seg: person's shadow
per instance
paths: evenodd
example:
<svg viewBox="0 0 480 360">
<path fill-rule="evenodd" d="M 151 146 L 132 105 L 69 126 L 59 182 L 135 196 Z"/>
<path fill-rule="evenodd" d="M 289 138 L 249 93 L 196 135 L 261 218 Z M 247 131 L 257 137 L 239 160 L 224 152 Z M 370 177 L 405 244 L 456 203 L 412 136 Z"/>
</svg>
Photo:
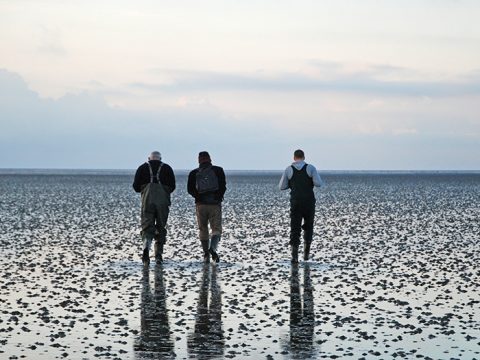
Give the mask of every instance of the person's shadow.
<svg viewBox="0 0 480 360">
<path fill-rule="evenodd" d="M 315 319 L 314 306 L 313 287 L 310 272 L 310 267 L 307 262 L 304 266 L 303 289 L 303 298 L 300 291 L 299 268 L 298 264 L 292 264 L 290 282 L 290 312 L 289 339 L 286 347 L 290 354 L 291 358 L 296 359 L 306 359 L 315 357 L 316 351 L 314 344 L 314 335 Z"/>
<path fill-rule="evenodd" d="M 208 263 L 203 268 L 203 269 L 194 328 L 193 332 L 188 337 L 187 344 L 189 356 L 200 359 L 223 358 L 225 347 L 225 343 L 222 320 L 222 306 L 221 289 L 217 277 L 217 270 L 216 266 L 211 267 Z M 209 289 L 210 291 L 210 302 L 209 299 Z"/>
<path fill-rule="evenodd" d="M 155 358 L 170 358 L 175 356 L 174 351 L 174 343 L 171 336 L 166 303 L 166 293 L 163 278 L 163 266 L 156 266 L 154 274 L 154 292 L 151 291 L 150 278 L 150 272 L 148 268 L 144 268 L 142 280 L 141 307 L 141 330 L 139 338 L 137 338 L 134 345 L 134 350 L 141 359 L 148 353 L 155 353 Z"/>
</svg>

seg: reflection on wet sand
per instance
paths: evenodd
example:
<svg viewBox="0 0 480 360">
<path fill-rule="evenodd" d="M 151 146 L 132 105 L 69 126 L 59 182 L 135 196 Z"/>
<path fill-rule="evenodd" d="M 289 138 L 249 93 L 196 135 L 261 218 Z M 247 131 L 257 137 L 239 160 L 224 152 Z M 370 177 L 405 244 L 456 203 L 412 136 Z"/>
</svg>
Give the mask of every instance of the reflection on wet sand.
<svg viewBox="0 0 480 360">
<path fill-rule="evenodd" d="M 138 359 L 153 358 L 165 358 L 174 357 L 174 343 L 171 336 L 166 304 L 166 293 L 163 278 L 163 267 L 156 265 L 154 275 L 154 291 L 152 294 L 150 283 L 150 270 L 144 269 L 142 280 L 141 309 L 141 332 L 140 336 L 136 341 L 134 347 Z"/>
<path fill-rule="evenodd" d="M 314 308 L 313 287 L 310 274 L 310 268 L 309 264 L 305 264 L 304 270 L 303 287 L 303 303 L 300 289 L 299 270 L 298 264 L 292 264 L 290 282 L 290 317 L 289 340 L 286 346 L 291 358 L 298 359 L 314 358 L 316 351 L 314 344 L 314 333 L 315 319 Z"/>
<path fill-rule="evenodd" d="M 202 276 L 194 328 L 194 332 L 189 335 L 187 344 L 189 356 L 201 359 L 208 359 L 212 358 L 223 357 L 225 346 L 225 342 L 222 323 L 222 303 L 220 286 L 217 280 L 217 267 L 206 264 L 203 268 Z M 209 291 L 210 289 L 210 301 L 208 301 Z"/>
</svg>

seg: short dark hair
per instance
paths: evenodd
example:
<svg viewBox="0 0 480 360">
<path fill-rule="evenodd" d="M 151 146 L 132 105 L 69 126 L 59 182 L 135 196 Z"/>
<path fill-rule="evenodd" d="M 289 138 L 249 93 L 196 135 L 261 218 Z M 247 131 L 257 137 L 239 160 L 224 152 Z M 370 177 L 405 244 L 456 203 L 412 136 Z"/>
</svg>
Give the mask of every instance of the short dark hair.
<svg viewBox="0 0 480 360">
<path fill-rule="evenodd" d="M 206 151 L 201 151 L 200 153 L 199 151 L 198 160 L 199 164 L 206 162 L 211 162 L 211 159 L 209 153 Z"/>
<path fill-rule="evenodd" d="M 296 158 L 305 158 L 305 155 L 303 150 L 297 149 L 296 151 L 295 149 L 294 156 Z"/>
</svg>

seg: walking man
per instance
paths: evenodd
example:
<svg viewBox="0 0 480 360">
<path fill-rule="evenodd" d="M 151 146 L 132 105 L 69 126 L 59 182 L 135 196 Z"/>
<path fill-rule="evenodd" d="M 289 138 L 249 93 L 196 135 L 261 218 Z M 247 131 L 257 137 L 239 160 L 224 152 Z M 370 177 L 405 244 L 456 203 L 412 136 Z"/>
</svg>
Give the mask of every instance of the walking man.
<svg viewBox="0 0 480 360">
<path fill-rule="evenodd" d="M 205 264 L 210 262 L 210 254 L 215 262 L 219 263 L 219 256 L 217 252 L 218 244 L 220 240 L 222 231 L 222 210 L 221 205 L 226 189 L 226 183 L 225 174 L 223 168 L 217 166 L 213 166 L 208 152 L 202 150 L 198 157 L 199 167 L 191 171 L 188 178 L 187 190 L 189 194 L 195 198 L 196 208 L 196 214 L 199 230 L 199 235 L 203 251 Z M 209 224 L 211 229 L 211 237 L 209 234 Z"/>
<path fill-rule="evenodd" d="M 166 227 L 169 213 L 170 199 L 170 195 L 175 189 L 175 177 L 171 167 L 161 161 L 161 154 L 157 151 L 153 151 L 148 158 L 147 162 L 139 166 L 136 172 L 133 185 L 134 190 L 138 193 L 141 193 L 141 231 L 143 243 L 143 253 L 142 260 L 144 265 L 148 266 L 150 262 L 149 252 L 153 238 L 155 238 L 154 254 L 157 263 L 162 262 L 163 247 L 166 241 Z"/>
<path fill-rule="evenodd" d="M 290 189 L 290 210 L 291 224 L 290 243 L 291 247 L 292 263 L 298 263 L 298 250 L 300 243 L 300 238 L 301 230 L 303 227 L 304 247 L 304 259 L 306 262 L 309 258 L 310 249 L 313 236 L 313 229 L 315 210 L 315 197 L 313 188 L 322 186 L 322 181 L 315 167 L 305 162 L 305 156 L 303 150 L 296 150 L 294 153 L 294 161 L 284 172 L 279 184 L 280 190 Z"/>
</svg>

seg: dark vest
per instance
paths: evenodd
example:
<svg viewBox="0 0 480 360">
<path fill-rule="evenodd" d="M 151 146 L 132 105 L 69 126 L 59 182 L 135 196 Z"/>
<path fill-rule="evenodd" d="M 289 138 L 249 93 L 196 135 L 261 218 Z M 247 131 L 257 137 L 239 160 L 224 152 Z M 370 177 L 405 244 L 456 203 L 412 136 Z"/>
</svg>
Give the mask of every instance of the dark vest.
<svg viewBox="0 0 480 360">
<path fill-rule="evenodd" d="M 297 170 L 292 164 L 293 175 L 288 184 L 291 190 L 290 194 L 292 204 L 293 202 L 310 203 L 315 202 L 315 197 L 313 189 L 314 187 L 313 180 L 307 173 L 307 164 L 305 164 L 301 170 Z"/>
</svg>

